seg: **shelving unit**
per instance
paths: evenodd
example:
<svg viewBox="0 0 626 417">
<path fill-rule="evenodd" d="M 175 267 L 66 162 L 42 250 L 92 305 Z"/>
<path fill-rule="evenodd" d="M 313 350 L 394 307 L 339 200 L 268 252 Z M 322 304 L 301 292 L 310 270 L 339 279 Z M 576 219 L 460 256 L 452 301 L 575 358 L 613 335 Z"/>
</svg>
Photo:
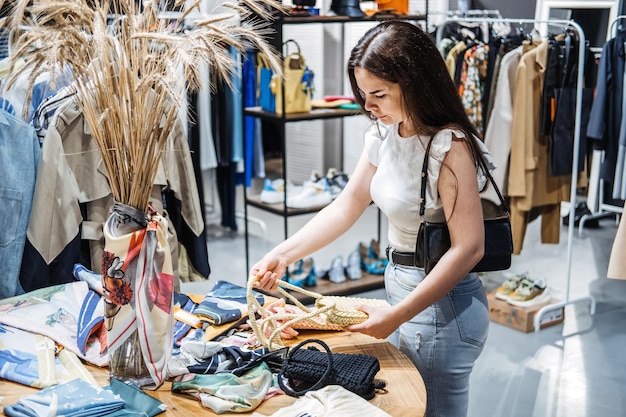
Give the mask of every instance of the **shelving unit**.
<svg viewBox="0 0 626 417">
<path fill-rule="evenodd" d="M 286 131 L 285 127 L 287 123 L 327 119 L 343 118 L 358 115 L 359 111 L 340 109 L 314 109 L 310 112 L 285 114 L 284 108 L 282 114 L 265 111 L 258 107 L 249 107 L 244 109 L 244 117 L 249 116 L 272 122 L 278 126 L 280 133 L 280 157 L 282 165 L 282 177 L 287 181 Z M 274 28 L 275 34 L 271 42 L 278 50 L 282 50 L 283 40 L 283 26 L 288 25 L 295 25 L 319 23 L 325 24 L 330 23 L 348 24 L 356 22 L 375 22 L 400 19 L 427 23 L 428 9 L 428 2 L 426 2 L 426 13 L 422 14 L 402 16 L 387 15 L 367 16 L 360 18 L 352 18 L 344 16 L 278 16 L 274 22 Z M 287 208 L 286 204 L 266 204 L 260 201 L 260 196 L 249 196 L 244 186 L 245 245 L 246 261 L 246 270 L 250 269 L 249 251 L 248 212 L 248 205 L 282 217 L 284 225 L 284 237 L 288 238 L 288 219 L 292 216 L 315 213 L 324 207 L 312 207 L 304 209 Z M 383 275 L 369 275 L 363 271 L 363 278 L 356 280 L 347 279 L 344 283 L 338 284 L 325 280 L 318 280 L 318 284 L 310 289 L 318 293 L 342 295 L 355 293 L 383 287 Z M 377 236 L 380 243 L 381 229 L 380 212 L 378 212 L 378 219 Z M 337 70 L 342 70 L 344 65 L 340 65 Z M 285 189 L 284 197 L 287 201 L 287 193 Z"/>
<path fill-rule="evenodd" d="M 357 294 L 367 291 L 374 290 L 381 288 L 383 284 L 383 275 L 372 275 L 364 273 L 363 278 L 356 280 L 347 279 L 341 283 L 334 283 L 328 280 L 318 280 L 317 286 L 311 287 L 304 287 L 305 289 L 329 296 L 336 295 L 341 295 L 341 296 Z M 290 294 L 303 304 L 313 304 L 315 299 L 299 292 L 291 291 Z M 262 292 L 271 296 L 276 296 L 276 294 Z"/>
</svg>

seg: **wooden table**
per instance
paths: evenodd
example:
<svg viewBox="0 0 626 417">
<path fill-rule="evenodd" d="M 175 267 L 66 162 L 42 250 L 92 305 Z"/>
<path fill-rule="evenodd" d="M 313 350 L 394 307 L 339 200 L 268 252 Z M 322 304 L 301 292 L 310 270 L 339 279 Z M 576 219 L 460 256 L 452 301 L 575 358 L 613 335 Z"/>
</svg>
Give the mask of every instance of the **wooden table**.
<svg viewBox="0 0 626 417">
<path fill-rule="evenodd" d="M 293 344 L 309 338 L 318 338 L 323 340 L 337 353 L 361 353 L 376 356 L 379 360 L 381 368 L 375 379 L 386 381 L 386 392 L 377 394 L 370 402 L 395 417 L 420 417 L 424 415 L 426 402 L 426 391 L 421 375 L 407 357 L 387 341 L 375 339 L 359 333 L 324 331 L 301 331 L 299 337 L 288 344 Z M 187 396 L 171 393 L 171 382 L 167 382 L 155 391 L 144 391 L 168 405 L 167 411 L 159 416 L 170 417 L 188 417 L 200 412 L 204 416 L 219 416 L 211 410 L 201 406 L 198 400 Z M 21 396 L 35 393 L 39 390 L 23 385 L 0 379 L 0 396 L 3 404 L 14 404 Z M 279 395 L 266 400 L 253 411 L 269 416 L 276 411 L 293 403 L 297 399 L 286 395 Z M 107 386 L 109 382 L 107 369 L 97 368 L 89 366 L 100 386 Z M 252 413 L 228 413 L 232 415 L 251 416 Z"/>
</svg>

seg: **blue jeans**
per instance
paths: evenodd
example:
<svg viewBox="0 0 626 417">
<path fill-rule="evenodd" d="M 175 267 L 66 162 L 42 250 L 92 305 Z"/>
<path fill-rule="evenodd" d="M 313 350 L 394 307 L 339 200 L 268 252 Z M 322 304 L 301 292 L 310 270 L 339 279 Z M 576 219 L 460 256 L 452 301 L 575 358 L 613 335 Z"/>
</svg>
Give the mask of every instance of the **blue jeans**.
<svg viewBox="0 0 626 417">
<path fill-rule="evenodd" d="M 489 320 L 486 296 L 480 280 L 477 274 L 472 273 L 464 277 L 458 285 L 444 297 L 407 322 L 403 323 L 388 339 L 407 355 L 419 370 L 425 383 L 427 395 L 427 407 L 425 416 L 466 417 L 468 411 L 469 383 L 470 373 L 476 360 L 481 353 L 488 334 Z M 393 305 L 404 299 L 425 277 L 423 269 L 389 263 L 385 272 L 385 283 L 388 301 Z"/>
</svg>

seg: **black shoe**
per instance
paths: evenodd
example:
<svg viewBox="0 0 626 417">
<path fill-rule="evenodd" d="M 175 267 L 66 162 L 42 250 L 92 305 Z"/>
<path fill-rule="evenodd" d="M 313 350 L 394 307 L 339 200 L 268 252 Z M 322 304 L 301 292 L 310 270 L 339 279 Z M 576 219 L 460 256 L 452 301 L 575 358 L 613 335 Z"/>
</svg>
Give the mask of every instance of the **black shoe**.
<svg viewBox="0 0 626 417">
<path fill-rule="evenodd" d="M 330 10 L 336 14 L 340 16 L 357 17 L 362 17 L 366 15 L 360 8 L 360 0 L 332 0 Z"/>
<path fill-rule="evenodd" d="M 580 221 L 583 216 L 592 214 L 588 207 L 587 208 L 586 202 L 581 202 L 576 205 L 574 214 L 575 216 L 575 226 L 579 226 Z M 586 228 L 599 228 L 599 223 L 598 219 L 593 218 L 585 221 L 583 227 Z M 569 214 L 563 217 L 563 224 L 567 226 L 569 225 Z"/>
</svg>

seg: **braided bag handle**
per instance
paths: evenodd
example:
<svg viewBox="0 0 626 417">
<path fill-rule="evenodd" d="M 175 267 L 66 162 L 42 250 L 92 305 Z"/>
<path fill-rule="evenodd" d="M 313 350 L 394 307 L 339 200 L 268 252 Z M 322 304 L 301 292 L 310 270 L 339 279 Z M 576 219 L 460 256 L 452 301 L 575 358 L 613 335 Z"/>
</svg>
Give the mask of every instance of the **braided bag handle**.
<svg viewBox="0 0 626 417">
<path fill-rule="evenodd" d="M 248 280 L 247 291 L 247 302 L 249 322 L 259 342 L 271 350 L 284 346 L 280 337 L 275 344 L 274 340 L 284 330 L 300 322 L 315 323 L 315 327 L 306 327 L 324 330 L 340 330 L 344 327 L 361 323 L 369 318 L 367 314 L 355 308 L 356 305 L 389 306 L 386 300 L 341 296 L 325 296 L 316 292 L 301 288 L 282 280 L 278 281 L 278 290 L 286 299 L 290 300 L 305 313 L 299 313 L 269 314 L 253 295 L 253 285 L 257 278 Z M 286 289 L 301 293 L 315 300 L 315 308 L 307 308 Z M 258 324 L 256 319 L 255 310 L 263 317 Z M 276 321 L 286 321 L 277 327 Z M 266 337 L 268 329 L 272 330 L 270 336 Z M 311 320 L 317 317 L 322 318 L 322 323 L 318 320 Z"/>
<path fill-rule="evenodd" d="M 323 296 L 321 294 L 295 286 L 285 281 L 278 281 L 279 285 L 278 291 L 284 296 L 292 301 L 298 307 L 306 314 L 278 314 L 270 315 L 253 295 L 253 285 L 257 278 L 248 280 L 247 288 L 247 303 L 249 323 L 252 328 L 259 343 L 273 350 L 285 346 L 280 339 L 278 343 L 274 344 L 274 339 L 283 331 L 289 327 L 300 321 L 307 320 L 327 312 L 334 308 L 334 304 L 329 304 L 319 309 L 311 309 L 305 306 L 292 295 L 285 291 L 282 287 L 290 289 L 301 293 L 317 300 Z M 256 322 L 255 309 L 263 318 L 260 325 Z M 265 330 L 269 327 L 273 331 L 267 338 Z M 282 325 L 276 326 L 277 320 L 286 320 Z"/>
</svg>

